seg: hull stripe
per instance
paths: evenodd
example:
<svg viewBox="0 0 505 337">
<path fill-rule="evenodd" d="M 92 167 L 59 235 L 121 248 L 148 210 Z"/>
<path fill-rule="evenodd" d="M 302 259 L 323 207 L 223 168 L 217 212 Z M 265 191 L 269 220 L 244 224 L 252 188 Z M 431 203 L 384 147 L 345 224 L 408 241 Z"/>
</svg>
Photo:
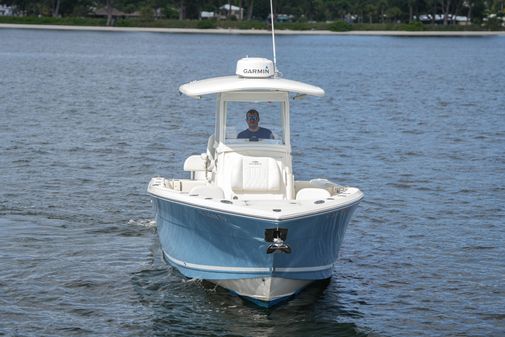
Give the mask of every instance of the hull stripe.
<svg viewBox="0 0 505 337">
<path fill-rule="evenodd" d="M 285 273 L 294 272 L 292 273 L 301 272 L 310 272 L 326 270 L 332 268 L 333 264 L 311 267 L 278 268 L 258 267 L 230 267 L 196 264 L 182 261 L 170 256 L 163 250 L 164 256 L 173 263 L 186 268 L 207 271 L 223 272 L 240 273 L 254 273 L 279 272 L 287 272 Z"/>
</svg>

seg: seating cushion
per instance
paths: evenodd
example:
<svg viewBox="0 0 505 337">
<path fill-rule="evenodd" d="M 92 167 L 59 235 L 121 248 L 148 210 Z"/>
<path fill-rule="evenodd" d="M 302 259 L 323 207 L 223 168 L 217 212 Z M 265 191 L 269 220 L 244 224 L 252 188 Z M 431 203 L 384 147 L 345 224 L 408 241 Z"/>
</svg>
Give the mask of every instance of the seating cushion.
<svg viewBox="0 0 505 337">
<path fill-rule="evenodd" d="M 325 189 L 319 188 L 303 188 L 297 192 L 296 196 L 296 200 L 308 200 L 325 199 L 331 196 L 329 192 Z"/>
<path fill-rule="evenodd" d="M 282 189 L 282 177 L 277 162 L 273 158 L 265 157 L 256 157 L 240 156 L 235 159 L 231 173 L 230 181 L 232 192 L 239 193 L 280 193 Z"/>
<path fill-rule="evenodd" d="M 205 171 L 206 169 L 206 154 L 201 154 L 203 155 L 192 155 L 187 158 L 184 163 L 184 171 Z"/>
</svg>

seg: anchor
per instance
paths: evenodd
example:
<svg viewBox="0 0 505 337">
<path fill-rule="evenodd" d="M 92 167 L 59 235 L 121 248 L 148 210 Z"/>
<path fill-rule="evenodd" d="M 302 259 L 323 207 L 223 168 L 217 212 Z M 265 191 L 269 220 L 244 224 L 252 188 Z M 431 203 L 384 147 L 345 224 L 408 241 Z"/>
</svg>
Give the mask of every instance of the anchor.
<svg viewBox="0 0 505 337">
<path fill-rule="evenodd" d="M 290 254 L 292 249 L 283 241 L 287 239 L 287 228 L 275 228 L 271 229 L 265 229 L 265 242 L 272 242 L 272 244 L 268 246 L 266 254 L 269 254 L 279 252 Z"/>
</svg>

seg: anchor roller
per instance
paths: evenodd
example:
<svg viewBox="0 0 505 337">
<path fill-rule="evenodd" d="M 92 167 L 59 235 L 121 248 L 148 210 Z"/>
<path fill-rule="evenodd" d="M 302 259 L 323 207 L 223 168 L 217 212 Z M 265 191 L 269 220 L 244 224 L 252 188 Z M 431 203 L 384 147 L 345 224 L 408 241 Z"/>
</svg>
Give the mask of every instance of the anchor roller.
<svg viewBox="0 0 505 337">
<path fill-rule="evenodd" d="M 269 254 L 278 252 L 287 253 L 287 254 L 291 253 L 291 249 L 287 243 L 283 242 L 287 239 L 287 235 L 288 229 L 286 228 L 274 228 L 270 229 L 265 229 L 265 242 L 272 242 L 272 244 L 268 246 L 266 254 Z"/>
</svg>

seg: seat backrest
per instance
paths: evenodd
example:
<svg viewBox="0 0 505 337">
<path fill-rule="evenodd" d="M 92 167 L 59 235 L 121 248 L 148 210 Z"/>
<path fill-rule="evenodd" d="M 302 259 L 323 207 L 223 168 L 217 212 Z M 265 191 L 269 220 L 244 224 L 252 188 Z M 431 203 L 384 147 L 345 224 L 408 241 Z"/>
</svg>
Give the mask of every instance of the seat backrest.
<svg viewBox="0 0 505 337">
<path fill-rule="evenodd" d="M 325 199 L 330 197 L 331 196 L 329 192 L 325 189 L 319 188 L 302 188 L 297 192 L 296 196 L 296 200 L 310 200 Z"/>
<path fill-rule="evenodd" d="M 238 156 L 234 158 L 230 176 L 230 186 L 232 191 L 237 194 L 285 194 L 285 184 L 276 160 L 269 157 L 260 157 Z"/>
</svg>

